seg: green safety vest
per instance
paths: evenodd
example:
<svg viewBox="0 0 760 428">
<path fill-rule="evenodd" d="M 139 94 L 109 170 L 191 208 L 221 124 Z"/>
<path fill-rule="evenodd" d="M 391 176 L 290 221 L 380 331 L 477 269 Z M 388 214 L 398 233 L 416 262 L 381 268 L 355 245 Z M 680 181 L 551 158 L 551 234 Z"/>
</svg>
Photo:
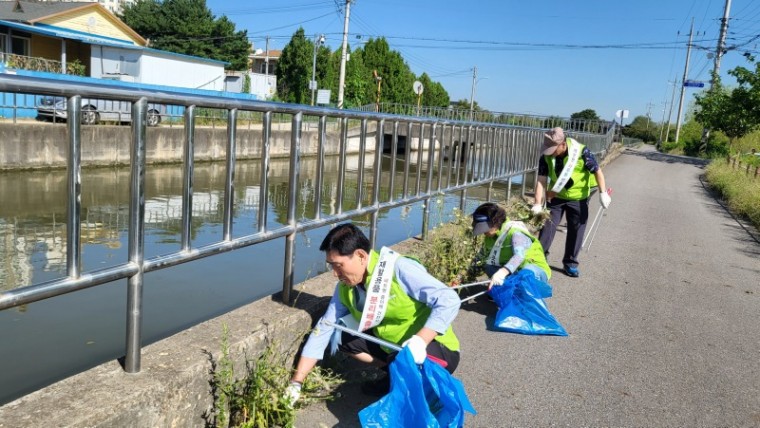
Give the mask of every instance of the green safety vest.
<svg viewBox="0 0 760 428">
<path fill-rule="evenodd" d="M 585 167 L 583 157 L 579 156 L 571 176 L 573 184 L 569 189 L 565 188 L 555 196 L 562 199 L 575 201 L 585 199 L 589 197 L 591 189 L 597 186 L 597 182 L 594 174 L 590 173 Z M 549 174 L 550 182 L 547 187 L 551 190 L 552 184 L 550 183 L 555 183 L 557 179 L 557 174 L 555 168 L 555 163 L 557 159 L 548 155 L 544 157 L 549 168 Z M 586 146 L 571 138 L 567 138 L 568 152 L 571 145 L 580 145 L 579 149 L 581 153 Z M 561 159 L 563 169 L 565 162 L 569 159 L 569 155 Z"/>
<path fill-rule="evenodd" d="M 381 322 L 372 329 L 374 336 L 387 341 L 400 345 L 423 328 L 432 310 L 427 305 L 408 296 L 398 282 L 394 272 L 385 315 Z M 362 311 L 357 307 L 356 296 L 351 287 L 341 282 L 338 284 L 340 301 L 347 307 L 352 315 L 357 321 L 361 321 Z M 435 340 L 453 351 L 459 351 L 460 344 L 450 325 L 444 334 L 436 336 Z M 379 257 L 377 251 L 371 250 L 367 278 L 364 285 L 367 287 Z"/>
<path fill-rule="evenodd" d="M 505 221 L 502 225 L 498 234 L 494 236 L 486 236 L 484 240 L 484 248 L 486 257 L 491 251 L 499 236 L 506 232 L 508 235 L 502 245 L 502 249 L 499 258 L 500 265 L 504 266 L 514 254 L 512 247 L 512 236 L 516 231 L 520 231 L 531 239 L 532 243 L 525 255 L 523 262 L 518 266 L 518 270 L 527 264 L 533 264 L 545 271 L 547 275 L 547 279 L 551 278 L 551 270 L 546 260 L 543 248 L 539 240 L 524 228 L 514 226 L 505 231 L 508 221 Z"/>
</svg>

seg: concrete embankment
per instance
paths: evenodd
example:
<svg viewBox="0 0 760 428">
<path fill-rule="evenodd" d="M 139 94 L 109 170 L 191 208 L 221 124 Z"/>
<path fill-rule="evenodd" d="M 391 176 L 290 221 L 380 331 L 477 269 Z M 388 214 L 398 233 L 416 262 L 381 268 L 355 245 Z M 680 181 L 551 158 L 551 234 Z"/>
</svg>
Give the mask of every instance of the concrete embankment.
<svg viewBox="0 0 760 428">
<path fill-rule="evenodd" d="M 68 133 L 66 124 L 31 123 L 0 123 L 0 170 L 55 168 L 66 167 L 68 148 Z M 96 125 L 81 127 L 81 152 L 82 166 L 113 166 L 128 165 L 130 157 L 131 126 Z M 183 127 L 162 127 L 147 129 L 147 163 L 181 163 L 186 136 Z M 194 136 L 194 159 L 201 162 L 222 160 L 226 157 L 227 131 L 225 127 L 197 127 Z M 262 143 L 262 132 L 260 126 L 251 128 L 239 126 L 236 137 L 236 159 L 257 159 L 261 157 Z M 274 125 L 270 137 L 270 157 L 289 157 L 291 140 L 289 126 L 282 125 L 282 129 Z M 301 150 L 302 155 L 317 155 L 319 139 L 318 129 L 315 125 L 302 131 Z M 339 130 L 327 129 L 325 151 L 327 155 L 339 153 Z M 349 129 L 347 147 L 348 153 L 358 153 L 360 148 L 359 129 Z M 374 152 L 376 125 L 368 124 L 366 151 Z"/>
</svg>

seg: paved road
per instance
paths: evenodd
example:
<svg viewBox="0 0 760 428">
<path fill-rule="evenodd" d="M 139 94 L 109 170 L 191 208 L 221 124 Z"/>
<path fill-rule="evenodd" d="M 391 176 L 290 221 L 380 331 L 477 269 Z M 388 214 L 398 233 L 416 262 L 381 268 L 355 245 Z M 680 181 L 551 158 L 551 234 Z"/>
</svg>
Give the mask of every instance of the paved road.
<svg viewBox="0 0 760 428">
<path fill-rule="evenodd" d="M 554 296 L 546 301 L 550 309 L 571 335 L 565 338 L 528 336 L 488 331 L 496 308 L 484 300 L 465 305 L 455 321 L 455 329 L 462 343 L 463 357 L 456 376 L 462 380 L 479 415 L 467 417 L 466 427 L 622 426 L 657 427 L 760 426 L 760 244 L 718 204 L 700 182 L 703 164 L 689 158 L 661 155 L 646 147 L 628 151 L 604 169 L 608 184 L 614 188 L 613 202 L 588 253 L 582 253 L 581 278 L 573 279 L 555 271 L 553 278 Z M 358 427 L 357 411 L 373 401 L 359 393 L 355 383 L 341 388 L 342 397 L 326 405 L 313 405 L 299 413 L 297 427 Z M 554 267 L 560 267 L 565 235 L 558 233 L 548 261 Z M 362 371 L 351 371 L 352 376 L 360 379 Z M 592 213 L 596 212 L 598 201 L 592 201 Z"/>
</svg>

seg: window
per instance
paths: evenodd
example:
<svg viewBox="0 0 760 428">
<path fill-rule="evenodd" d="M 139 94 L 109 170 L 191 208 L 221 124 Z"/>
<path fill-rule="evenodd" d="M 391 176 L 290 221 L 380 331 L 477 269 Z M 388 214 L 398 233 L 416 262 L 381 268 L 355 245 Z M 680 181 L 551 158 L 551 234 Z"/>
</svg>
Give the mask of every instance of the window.
<svg viewBox="0 0 760 428">
<path fill-rule="evenodd" d="M 29 56 L 30 54 L 30 39 L 25 37 L 13 36 L 11 38 L 11 53 L 16 55 Z"/>
<path fill-rule="evenodd" d="M 0 34 L 0 53 L 5 53 L 6 51 L 7 35 L 5 34 Z"/>
</svg>

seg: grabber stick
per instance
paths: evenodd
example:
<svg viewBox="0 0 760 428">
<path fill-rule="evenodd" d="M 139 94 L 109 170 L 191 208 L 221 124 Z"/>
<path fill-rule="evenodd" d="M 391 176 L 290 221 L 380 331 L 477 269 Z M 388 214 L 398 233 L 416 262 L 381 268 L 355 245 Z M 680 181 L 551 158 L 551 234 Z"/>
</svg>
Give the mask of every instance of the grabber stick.
<svg viewBox="0 0 760 428">
<path fill-rule="evenodd" d="M 463 303 L 467 301 L 475 298 L 488 292 L 488 290 L 483 290 L 485 291 L 480 292 L 466 298 L 461 300 L 461 303 Z"/>
<path fill-rule="evenodd" d="M 454 286 L 448 287 L 451 289 L 459 289 L 466 288 L 479 285 L 483 285 L 487 284 L 491 281 L 489 280 L 486 280 L 482 281 L 472 283 Z"/>
<path fill-rule="evenodd" d="M 334 328 L 352 335 L 391 349 L 397 351 L 401 351 L 402 347 L 398 345 L 365 333 L 327 321 L 323 321 L 325 325 L 334 327 Z M 448 366 L 447 362 L 434 356 L 428 354 L 427 358 L 445 368 Z"/>
<path fill-rule="evenodd" d="M 588 245 L 585 250 L 588 252 L 596 234 L 601 226 L 601 220 L 603 216 L 604 207 L 600 207 L 600 208 L 592 225 L 590 231 L 591 236 L 589 241 L 589 234 L 587 234 L 581 247 L 585 247 L 586 242 L 588 239 Z M 607 191 L 608 195 L 612 195 L 612 188 L 608 188 Z M 598 219 L 598 224 L 596 223 Z"/>
</svg>

